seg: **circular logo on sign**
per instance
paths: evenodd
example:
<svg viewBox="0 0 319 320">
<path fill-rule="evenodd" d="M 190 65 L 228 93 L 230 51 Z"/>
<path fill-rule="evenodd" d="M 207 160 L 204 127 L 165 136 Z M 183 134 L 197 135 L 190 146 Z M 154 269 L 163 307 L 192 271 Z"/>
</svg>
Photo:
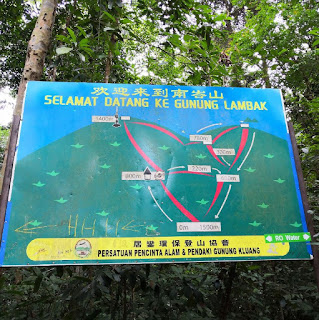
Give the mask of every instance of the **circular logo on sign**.
<svg viewBox="0 0 319 320">
<path fill-rule="evenodd" d="M 163 176 L 163 172 L 156 172 L 155 175 L 155 179 L 157 180 L 161 180 L 162 179 L 164 175 Z"/>
<path fill-rule="evenodd" d="M 84 239 L 82 239 L 78 241 L 75 246 L 75 253 L 78 257 L 83 258 L 85 258 L 91 254 L 91 251 L 92 247 L 89 241 Z"/>
</svg>

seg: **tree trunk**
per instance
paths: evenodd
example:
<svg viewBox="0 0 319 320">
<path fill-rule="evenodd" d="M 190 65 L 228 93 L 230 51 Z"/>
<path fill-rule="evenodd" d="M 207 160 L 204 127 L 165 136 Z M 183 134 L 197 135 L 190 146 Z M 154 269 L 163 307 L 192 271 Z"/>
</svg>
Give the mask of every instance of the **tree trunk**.
<svg viewBox="0 0 319 320">
<path fill-rule="evenodd" d="M 109 79 L 111 72 L 112 63 L 113 59 L 113 55 L 112 50 L 113 50 L 115 45 L 117 41 L 115 34 L 112 34 L 109 45 L 108 55 L 106 59 L 105 74 L 104 81 L 105 83 L 109 83 Z"/>
<path fill-rule="evenodd" d="M 105 76 L 104 81 L 105 83 L 109 83 L 109 79 L 111 71 L 112 58 L 112 54 L 111 49 L 109 49 L 107 58 L 106 59 Z"/>
<path fill-rule="evenodd" d="M 220 320 L 224 320 L 227 319 L 227 315 L 229 314 L 231 307 L 231 294 L 233 282 L 234 279 L 236 274 L 236 266 L 237 266 L 236 262 L 234 262 L 230 264 L 227 281 L 225 283 L 225 295 L 224 295 L 222 300 L 221 301 L 221 305 Z"/>
<path fill-rule="evenodd" d="M 25 64 L 19 87 L 15 108 L 14 113 L 15 116 L 21 117 L 23 103 L 27 81 L 32 80 L 40 80 L 43 73 L 44 62 L 50 43 L 52 29 L 54 24 L 56 8 L 57 8 L 57 0 L 43 0 L 42 3 L 40 13 L 37 22 L 33 31 L 28 45 Z M 0 176 L 0 184 L 1 196 L 3 193 L 2 187 L 4 176 L 11 176 L 11 172 L 13 163 L 3 163 L 3 164 Z M 17 137 L 13 137 L 11 133 L 10 138 L 17 140 Z M 3 196 L 1 201 L 7 201 Z M 1 211 L 0 215 L 3 214 Z"/>
<path fill-rule="evenodd" d="M 39 16 L 37 22 L 33 31 L 28 45 L 25 65 L 19 87 L 16 105 L 14 112 L 17 115 L 21 115 L 22 109 L 23 100 L 27 81 L 32 80 L 40 80 L 42 76 L 43 72 L 44 62 L 50 43 L 51 39 L 52 28 L 54 23 L 55 17 L 55 13 L 57 5 L 57 0 L 43 0 Z"/>
<path fill-rule="evenodd" d="M 266 88 L 271 88 L 271 84 L 268 71 L 268 67 L 266 59 L 262 59 L 262 66 L 263 78 L 265 85 Z"/>
</svg>

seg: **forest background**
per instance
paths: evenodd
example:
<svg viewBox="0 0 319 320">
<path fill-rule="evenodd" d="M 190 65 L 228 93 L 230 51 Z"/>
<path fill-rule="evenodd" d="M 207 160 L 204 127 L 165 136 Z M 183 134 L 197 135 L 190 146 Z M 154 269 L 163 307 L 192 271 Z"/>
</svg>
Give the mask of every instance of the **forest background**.
<svg viewBox="0 0 319 320">
<path fill-rule="evenodd" d="M 319 3 L 315 0 L 259 0 L 162 0 L 80 0 L 51 0 L 55 5 L 56 16 L 40 79 L 44 81 L 96 82 L 212 86 L 228 86 L 258 88 L 278 88 L 282 90 L 289 119 L 294 124 L 310 206 L 309 214 L 313 217 L 316 233 L 313 242 L 318 246 L 319 228 L 319 13 Z M 265 262 L 215 263 L 144 265 L 37 267 L 0 269 L 0 319 L 219 319 L 319 319 L 319 298 L 311 263 L 307 261 L 270 261 Z M 29 40 L 40 11 L 41 1 L 0 0 L 0 87 L 9 87 L 13 94 L 17 93 L 23 70 Z M 10 127 L 0 126 L 0 165 L 2 164 Z M 0 104 L 0 108 L 5 107 L 5 101 Z"/>
</svg>

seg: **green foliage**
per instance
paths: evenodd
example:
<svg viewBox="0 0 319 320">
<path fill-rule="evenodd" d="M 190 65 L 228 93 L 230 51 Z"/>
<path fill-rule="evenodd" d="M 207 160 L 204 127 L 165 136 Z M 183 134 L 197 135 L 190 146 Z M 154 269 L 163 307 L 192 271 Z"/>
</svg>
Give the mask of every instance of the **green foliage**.
<svg viewBox="0 0 319 320">
<path fill-rule="evenodd" d="M 9 86 L 16 91 L 19 84 L 24 65 L 24 59 L 29 38 L 34 27 L 37 12 L 32 12 L 32 8 L 28 2 L 18 1 L 2 0 L 0 3 L 0 45 L 1 49 L 0 54 L 0 68 L 1 72 L 0 81 L 0 86 Z"/>
<path fill-rule="evenodd" d="M 212 263 L 147 265 L 99 266 L 87 266 L 18 268 L 10 272 L 6 269 L 0 279 L 0 294 L 2 305 L 1 319 L 22 319 L 26 318 L 47 319 L 187 319 L 191 317 L 197 319 L 210 319 L 227 317 L 227 319 L 272 319 L 276 318 L 305 319 L 316 319 L 319 310 L 316 302 L 319 296 L 313 281 L 307 263 L 300 263 L 296 269 L 295 262 L 256 262 L 254 263 L 236 263 L 228 263 L 216 264 Z M 296 284 L 302 273 L 306 275 L 304 283 Z M 229 290 L 232 286 L 231 297 Z"/>
<path fill-rule="evenodd" d="M 0 126 L 0 167 L 1 169 L 4 158 L 4 154 L 6 147 L 9 136 L 10 128 L 8 127 L 4 127 Z"/>
</svg>

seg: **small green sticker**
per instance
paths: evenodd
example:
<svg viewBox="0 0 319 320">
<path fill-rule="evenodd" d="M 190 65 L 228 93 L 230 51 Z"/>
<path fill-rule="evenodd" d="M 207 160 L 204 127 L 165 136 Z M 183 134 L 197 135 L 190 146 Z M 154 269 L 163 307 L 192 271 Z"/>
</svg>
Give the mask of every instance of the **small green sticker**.
<svg viewBox="0 0 319 320">
<path fill-rule="evenodd" d="M 164 146 L 158 147 L 158 148 L 165 151 L 169 149 L 171 147 L 167 147 L 166 145 L 162 145 Z"/>
<path fill-rule="evenodd" d="M 115 147 L 117 147 L 121 145 L 121 144 L 116 141 L 113 143 L 111 143 L 109 144 Z"/>
<path fill-rule="evenodd" d="M 139 190 L 144 187 L 142 186 L 137 183 L 138 184 L 136 184 L 132 186 L 129 186 L 134 189 Z"/>
<path fill-rule="evenodd" d="M 290 233 L 272 234 L 268 234 L 264 235 L 266 244 L 267 243 L 274 243 L 293 242 L 306 242 L 311 241 L 311 236 L 309 232 L 306 232 L 302 233 Z"/>
<path fill-rule="evenodd" d="M 36 220 L 33 221 L 29 222 L 29 224 L 35 227 L 36 227 L 42 224 L 43 223 Z"/>
<path fill-rule="evenodd" d="M 269 153 L 266 155 L 263 156 L 267 158 L 270 159 L 271 159 L 275 156 Z"/>
<path fill-rule="evenodd" d="M 204 159 L 207 157 L 204 155 L 200 154 L 195 156 L 200 159 Z"/>
<path fill-rule="evenodd" d="M 55 172 L 54 170 L 50 172 L 47 172 L 45 173 L 51 176 L 55 176 L 59 175 L 59 172 Z"/>
<path fill-rule="evenodd" d="M 208 203 L 210 201 L 204 200 L 206 199 L 202 199 L 199 201 L 195 201 L 201 205 L 204 205 Z"/>
<path fill-rule="evenodd" d="M 255 227 L 259 227 L 258 226 L 262 224 L 260 223 L 258 223 L 256 220 L 251 223 L 248 224 Z"/>
<path fill-rule="evenodd" d="M 264 209 L 265 209 L 269 207 L 270 206 L 264 203 L 261 204 L 257 206 L 261 208 Z"/>
<path fill-rule="evenodd" d="M 278 180 L 273 180 L 276 182 L 280 184 L 284 183 L 286 181 L 280 178 L 276 179 Z"/>
<path fill-rule="evenodd" d="M 74 145 L 71 145 L 71 147 L 73 147 L 77 149 L 81 149 L 84 145 L 82 145 L 78 143 Z"/>
<path fill-rule="evenodd" d="M 59 203 L 63 204 L 69 200 L 62 199 L 64 198 L 62 196 L 61 198 L 57 200 L 53 200 Z"/>
<path fill-rule="evenodd" d="M 254 169 L 250 167 L 247 169 L 243 169 L 246 171 L 251 173 L 255 172 L 256 169 Z"/>
<path fill-rule="evenodd" d="M 147 226 L 146 229 L 152 231 L 154 231 L 159 228 L 157 227 L 156 227 L 152 225 L 151 226 Z"/>
<path fill-rule="evenodd" d="M 40 181 L 36 182 L 38 183 L 33 183 L 34 186 L 39 187 L 43 187 L 45 184 Z"/>
<path fill-rule="evenodd" d="M 298 221 L 294 222 L 293 224 L 289 224 L 292 226 L 297 228 L 301 226 L 303 224 L 296 222 Z"/>
<path fill-rule="evenodd" d="M 106 163 L 102 165 L 99 166 L 103 169 L 108 169 L 112 166 L 111 165 L 107 165 Z"/>
<path fill-rule="evenodd" d="M 107 216 L 111 213 L 105 212 L 104 210 L 100 212 L 97 212 L 95 213 L 101 216 Z"/>
</svg>

